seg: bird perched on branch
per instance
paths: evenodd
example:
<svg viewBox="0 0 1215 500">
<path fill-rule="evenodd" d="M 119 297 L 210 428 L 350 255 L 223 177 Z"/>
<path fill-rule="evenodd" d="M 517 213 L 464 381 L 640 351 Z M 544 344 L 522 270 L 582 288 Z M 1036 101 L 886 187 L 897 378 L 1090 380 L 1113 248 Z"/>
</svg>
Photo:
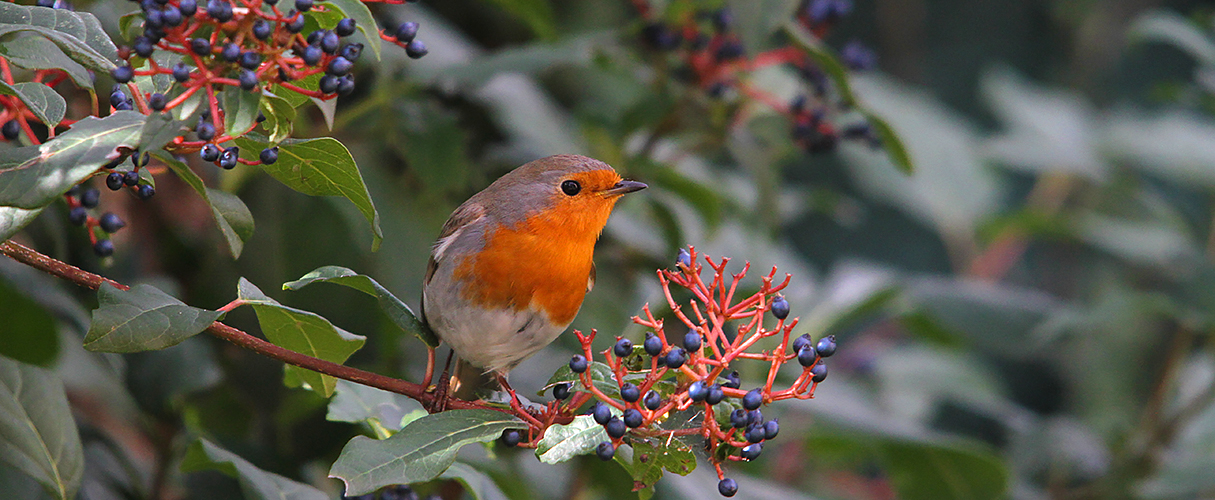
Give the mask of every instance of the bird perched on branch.
<svg viewBox="0 0 1215 500">
<path fill-rule="evenodd" d="M 464 364 L 456 370 L 451 387 L 467 396 L 458 386 L 467 385 L 470 375 L 490 375 L 509 390 L 504 376 L 518 364 L 556 339 L 570 325 L 595 282 L 594 247 L 619 197 L 648 187 L 644 183 L 622 179 L 612 167 L 596 159 L 575 155 L 556 155 L 532 161 L 511 171 L 459 206 L 446 222 L 432 250 L 424 280 L 422 314 L 425 322 Z"/>
</svg>

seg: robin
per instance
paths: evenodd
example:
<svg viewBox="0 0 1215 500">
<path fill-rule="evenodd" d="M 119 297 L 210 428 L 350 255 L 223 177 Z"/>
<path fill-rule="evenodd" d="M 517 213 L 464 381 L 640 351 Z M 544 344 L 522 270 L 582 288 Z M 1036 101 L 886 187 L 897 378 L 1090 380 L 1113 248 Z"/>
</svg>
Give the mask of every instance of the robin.
<svg viewBox="0 0 1215 500">
<path fill-rule="evenodd" d="M 507 391 L 506 374 L 518 364 L 555 340 L 575 318 L 586 294 L 595 283 L 593 249 L 619 196 L 646 188 L 646 184 L 621 178 L 609 164 L 579 155 L 556 155 L 532 161 L 511 171 L 459 206 L 445 223 L 431 253 L 423 285 L 422 318 L 443 342 L 447 343 L 466 367 L 457 369 L 450 387 L 457 391 L 468 365 L 483 375 L 493 376 Z"/>
</svg>

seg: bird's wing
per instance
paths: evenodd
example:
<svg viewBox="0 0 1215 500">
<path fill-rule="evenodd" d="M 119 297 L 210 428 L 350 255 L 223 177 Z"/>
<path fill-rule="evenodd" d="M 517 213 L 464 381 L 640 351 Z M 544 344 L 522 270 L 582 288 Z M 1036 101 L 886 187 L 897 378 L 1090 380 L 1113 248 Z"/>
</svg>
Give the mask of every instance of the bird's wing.
<svg viewBox="0 0 1215 500">
<path fill-rule="evenodd" d="M 586 288 L 586 292 L 590 293 L 594 286 L 596 281 L 597 273 L 595 264 L 592 261 Z"/>
<path fill-rule="evenodd" d="M 484 207 L 476 203 L 465 203 L 455 210 L 444 225 L 431 251 L 424 280 L 424 285 L 429 284 L 439 264 L 443 259 L 446 251 L 453 241 L 457 239 L 462 231 L 471 224 L 485 217 Z"/>
</svg>

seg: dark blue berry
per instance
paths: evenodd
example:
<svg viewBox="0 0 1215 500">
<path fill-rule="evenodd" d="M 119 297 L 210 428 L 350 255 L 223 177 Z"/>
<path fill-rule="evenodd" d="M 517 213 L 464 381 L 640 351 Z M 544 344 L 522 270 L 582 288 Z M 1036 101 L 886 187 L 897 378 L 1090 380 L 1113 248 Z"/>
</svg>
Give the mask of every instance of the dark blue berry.
<svg viewBox="0 0 1215 500">
<path fill-rule="evenodd" d="M 259 159 L 262 164 L 268 165 L 273 164 L 277 161 L 279 149 L 277 145 L 273 147 L 264 149 L 259 154 Z M 564 399 L 563 397 L 558 399 Z M 568 385 L 567 390 L 568 392 Z"/>
<path fill-rule="evenodd" d="M 592 409 L 592 415 L 594 420 L 601 425 L 606 425 L 613 416 L 610 409 L 610 406 L 598 401 Z"/>
<path fill-rule="evenodd" d="M 263 112 L 259 111 L 257 117 L 255 118 L 255 122 L 260 124 L 266 120 L 266 118 Z"/>
<path fill-rule="evenodd" d="M 631 383 L 627 382 L 622 385 L 620 390 L 622 399 L 629 403 L 639 401 L 641 395 L 638 387 Z"/>
<path fill-rule="evenodd" d="M 302 59 L 305 64 L 310 66 L 314 66 L 320 62 L 324 54 L 320 48 L 315 46 L 309 45 L 303 49 Z"/>
<path fill-rule="evenodd" d="M 37 0 L 35 5 L 41 7 L 53 8 L 54 6 L 55 0 Z"/>
<path fill-rule="evenodd" d="M 145 12 L 145 26 L 154 27 L 158 28 L 164 26 L 163 13 L 160 9 L 153 9 Z"/>
<path fill-rule="evenodd" d="M 624 411 L 623 414 L 622 419 L 626 426 L 630 428 L 636 428 L 641 426 L 644 422 L 644 417 L 637 409 L 629 408 Z"/>
<path fill-rule="evenodd" d="M 335 54 L 340 44 L 340 38 L 335 32 L 327 31 L 321 37 L 318 44 L 325 53 L 331 54 Z"/>
<path fill-rule="evenodd" d="M 691 260 L 691 256 L 688 250 L 681 248 L 677 257 L 677 264 L 681 266 L 688 267 L 690 268 L 692 263 Z"/>
<path fill-rule="evenodd" d="M 74 225 L 84 225 L 88 217 L 88 209 L 82 206 L 78 206 L 73 208 L 69 211 L 68 218 L 70 223 Z"/>
<path fill-rule="evenodd" d="M 147 58 L 150 57 L 153 51 L 154 47 L 151 41 L 147 37 L 141 36 L 136 38 L 133 44 L 133 51 L 141 57 Z"/>
<path fill-rule="evenodd" d="M 341 79 L 332 75 L 323 75 L 319 81 L 319 89 L 322 93 L 327 94 L 334 93 L 337 89 Z"/>
<path fill-rule="evenodd" d="M 230 62 L 235 62 L 241 57 L 241 49 L 239 45 L 230 42 L 223 46 L 220 53 L 220 57 L 224 60 Z"/>
<path fill-rule="evenodd" d="M 626 433 L 627 427 L 621 418 L 614 416 L 609 419 L 609 421 L 603 425 L 608 435 L 613 438 L 620 438 Z"/>
<path fill-rule="evenodd" d="M 685 352 L 682 348 L 675 347 L 668 352 L 665 357 L 666 366 L 671 369 L 678 369 L 688 360 Z"/>
<path fill-rule="evenodd" d="M 204 161 L 212 162 L 217 161 L 221 153 L 219 149 L 216 145 L 212 144 L 206 144 L 200 152 L 200 158 Z"/>
<path fill-rule="evenodd" d="M 214 126 L 211 122 L 200 119 L 195 131 L 198 138 L 204 141 L 208 141 L 214 138 L 216 131 Z"/>
<path fill-rule="evenodd" d="M 632 342 L 626 338 L 620 338 L 613 347 L 613 353 L 620 358 L 626 357 L 632 354 Z"/>
<path fill-rule="evenodd" d="M 810 371 L 812 375 L 812 381 L 816 383 L 821 382 L 827 378 L 828 372 L 827 366 L 821 362 L 812 367 Z"/>
<path fill-rule="evenodd" d="M 208 5 L 207 11 L 210 16 L 220 22 L 226 22 L 232 19 L 233 15 L 233 8 L 231 4 L 224 0 L 211 0 Z"/>
<path fill-rule="evenodd" d="M 104 232 L 111 233 L 116 232 L 127 225 L 117 215 L 107 212 L 99 220 L 99 225 Z"/>
<path fill-rule="evenodd" d="M 574 355 L 569 363 L 570 370 L 576 373 L 582 373 L 586 371 L 589 365 L 587 360 L 584 356 L 580 355 Z"/>
<path fill-rule="evenodd" d="M 596 449 L 596 453 L 597 457 L 604 461 L 607 461 L 612 459 L 614 455 L 615 449 L 611 442 L 607 441 L 599 443 Z"/>
<path fill-rule="evenodd" d="M 402 43 L 408 43 L 414 40 L 417 34 L 419 26 L 416 22 L 403 22 L 396 30 L 394 34 L 397 40 Z"/>
<path fill-rule="evenodd" d="M 356 21 L 351 18 L 342 18 L 337 24 L 334 30 L 337 35 L 344 37 L 352 35 L 355 31 L 356 27 Z"/>
<path fill-rule="evenodd" d="M 295 9 L 300 12 L 306 12 L 310 10 L 313 6 L 313 0 L 295 0 Z"/>
<path fill-rule="evenodd" d="M 730 42 L 723 43 L 717 50 L 715 54 L 716 59 L 720 62 L 730 61 L 742 57 L 745 52 L 743 47 L 740 43 L 733 41 L 728 41 Z"/>
<path fill-rule="evenodd" d="M 661 406 L 662 400 L 661 396 L 655 390 L 647 391 L 643 399 L 643 402 L 646 408 L 652 411 L 657 409 Z"/>
<path fill-rule="evenodd" d="M 129 66 L 119 66 L 111 71 L 111 75 L 116 82 L 121 83 L 128 83 L 134 78 L 134 70 Z"/>
<path fill-rule="evenodd" d="M 380 492 L 379 496 L 379 500 L 418 500 L 419 496 L 409 485 L 398 484 L 387 487 Z M 343 498 L 342 500 L 376 500 L 376 493 L 372 493 L 350 499 Z"/>
<path fill-rule="evenodd" d="M 172 27 L 176 27 L 184 21 L 182 12 L 177 7 L 167 6 L 162 12 L 162 19 L 165 25 Z"/>
<path fill-rule="evenodd" d="M 793 352 L 797 353 L 801 351 L 805 347 L 811 345 L 812 340 L 809 334 L 804 334 L 794 339 L 790 345 Z"/>
<path fill-rule="evenodd" d="M 183 63 L 177 63 L 173 68 L 172 73 L 173 79 L 179 83 L 184 83 L 189 80 L 190 76 L 190 68 Z"/>
<path fill-rule="evenodd" d="M 353 75 L 346 75 L 339 79 L 336 91 L 339 95 L 348 95 L 352 93 L 355 87 Z"/>
<path fill-rule="evenodd" d="M 760 425 L 763 421 L 763 413 L 758 409 L 747 411 L 747 425 Z"/>
<path fill-rule="evenodd" d="M 257 19 L 252 26 L 252 32 L 255 37 L 260 40 L 265 40 L 269 38 L 273 30 L 273 26 L 267 21 L 263 19 Z"/>
<path fill-rule="evenodd" d="M 789 305 L 786 299 L 782 296 L 777 296 L 770 305 L 770 310 L 775 317 L 782 320 L 788 317 L 789 311 Z"/>
<path fill-rule="evenodd" d="M 110 94 L 109 99 L 111 106 L 117 107 L 121 104 L 126 102 L 128 98 L 126 94 L 122 91 L 120 86 L 115 85 L 113 92 Z"/>
<path fill-rule="evenodd" d="M 702 338 L 699 332 L 695 331 L 690 331 L 684 335 L 684 347 L 687 351 L 692 352 L 698 351 L 701 347 L 702 343 Z"/>
<path fill-rule="evenodd" d="M 689 398 L 693 401 L 698 402 L 704 400 L 708 393 L 708 389 L 703 381 L 698 380 L 689 385 L 688 392 Z"/>
<path fill-rule="evenodd" d="M 759 408 L 763 401 L 762 389 L 756 388 L 745 394 L 742 401 L 743 407 L 748 410 L 755 410 Z"/>
<path fill-rule="evenodd" d="M 747 411 L 743 409 L 736 409 L 731 412 L 730 417 L 731 425 L 735 428 L 745 428 L 748 422 Z"/>
<path fill-rule="evenodd" d="M 753 460 L 759 457 L 762 451 L 762 443 L 754 443 L 746 446 L 741 450 L 740 455 L 743 459 L 749 460 Z"/>
<path fill-rule="evenodd" d="M 136 171 L 132 170 L 124 173 L 122 179 L 122 183 L 127 186 L 135 186 L 139 184 L 141 178 L 140 174 Z"/>
<path fill-rule="evenodd" d="M 117 191 L 123 187 L 123 174 L 120 172 L 113 172 L 108 174 L 106 178 L 106 183 L 107 187 L 113 191 Z"/>
<path fill-rule="evenodd" d="M 147 200 L 155 195 L 155 191 L 154 187 L 148 184 L 144 184 L 139 187 L 136 194 L 139 199 L 143 200 Z"/>
<path fill-rule="evenodd" d="M 328 75 L 341 76 L 348 74 L 353 67 L 353 63 L 343 57 L 339 56 L 332 59 L 329 64 L 327 70 Z"/>
<path fill-rule="evenodd" d="M 826 358 L 831 356 L 835 353 L 837 348 L 834 335 L 830 335 L 830 336 L 820 339 L 816 346 L 816 350 L 819 356 Z"/>
<path fill-rule="evenodd" d="M 196 0 L 181 0 L 178 5 L 178 9 L 182 15 L 187 17 L 192 16 L 196 13 L 197 9 L 197 4 Z"/>
<path fill-rule="evenodd" d="M 201 38 L 192 38 L 190 42 L 191 50 L 196 54 L 202 56 L 208 56 L 211 52 L 211 45 L 208 39 L 199 37 Z"/>
<path fill-rule="evenodd" d="M 133 110 L 133 106 L 132 101 L 128 100 L 123 102 L 116 106 L 114 106 L 115 110 Z"/>
<path fill-rule="evenodd" d="M 721 386 L 717 384 L 715 384 L 708 387 L 705 400 L 709 405 L 714 405 L 724 400 L 725 396 Z"/>
<path fill-rule="evenodd" d="M 253 90 L 257 85 L 259 80 L 255 72 L 247 69 L 242 69 L 238 76 L 240 88 L 247 91 Z"/>
<path fill-rule="evenodd" d="M 80 196 L 79 200 L 82 205 L 87 208 L 93 208 L 97 206 L 100 200 L 100 192 L 96 189 L 89 188 L 83 191 Z"/>
<path fill-rule="evenodd" d="M 747 441 L 751 443 L 758 443 L 763 441 L 766 435 L 764 427 L 761 425 L 755 425 L 748 428 L 745 433 Z"/>
<path fill-rule="evenodd" d="M 239 54 L 239 62 L 240 66 L 246 69 L 252 70 L 256 69 L 260 66 L 262 59 L 259 53 L 252 51 L 247 51 Z"/>
<path fill-rule="evenodd" d="M 298 15 L 286 25 L 287 30 L 292 33 L 298 33 L 303 30 L 306 21 L 303 15 Z"/>
<path fill-rule="evenodd" d="M 239 157 L 239 149 L 236 145 L 231 147 L 225 148 L 220 156 L 219 163 L 219 167 L 226 169 L 233 169 L 237 164 L 237 160 Z"/>
<path fill-rule="evenodd" d="M 361 55 L 364 46 L 360 43 L 350 43 L 341 47 L 339 54 L 340 56 L 344 57 L 352 62 L 356 62 Z"/>
<path fill-rule="evenodd" d="M 516 447 L 521 441 L 521 433 L 516 429 L 508 429 L 503 431 L 501 438 L 502 442 L 508 447 Z"/>
<path fill-rule="evenodd" d="M 560 400 L 564 400 L 568 398 L 571 393 L 571 384 L 567 383 L 562 383 L 554 386 L 552 390 L 554 398 Z"/>
<path fill-rule="evenodd" d="M 723 8 L 714 12 L 712 16 L 712 22 L 715 30 L 720 33 L 727 31 L 732 23 L 732 16 L 728 9 Z"/>
<path fill-rule="evenodd" d="M 424 43 L 420 40 L 415 39 L 406 45 L 406 52 L 407 56 L 413 59 L 418 59 L 428 54 L 428 49 Z"/>
<path fill-rule="evenodd" d="M 773 439 L 778 436 L 779 430 L 779 425 L 778 420 L 774 419 L 764 423 L 763 427 L 765 434 L 764 440 L 769 440 Z"/>
<path fill-rule="evenodd" d="M 643 346 L 646 353 L 652 356 L 657 356 L 661 353 L 663 346 L 662 340 L 652 332 L 647 332 L 645 342 L 644 340 Z"/>
<path fill-rule="evenodd" d="M 95 254 L 101 257 L 107 257 L 113 254 L 114 250 L 113 243 L 108 239 L 106 240 L 98 240 L 93 246 Z"/>
<path fill-rule="evenodd" d="M 721 495 L 727 497 L 733 497 L 737 493 L 738 487 L 736 481 L 730 478 L 723 478 L 718 485 L 718 490 Z"/>
<path fill-rule="evenodd" d="M 799 113 L 804 110 L 807 103 L 807 99 L 805 95 L 797 95 L 791 102 L 789 107 L 791 111 L 795 113 Z"/>
<path fill-rule="evenodd" d="M 642 36 L 646 43 L 655 49 L 665 51 L 677 48 L 679 44 L 679 37 L 664 24 L 656 22 L 652 22 L 642 28 Z"/>
<path fill-rule="evenodd" d="M 800 350 L 798 352 L 797 356 L 799 364 L 804 367 L 810 367 L 814 365 L 817 359 L 817 353 L 814 347 L 807 345 Z"/>
<path fill-rule="evenodd" d="M 6 122 L 0 127 L 0 131 L 5 139 L 10 141 L 15 139 L 19 136 L 20 130 L 20 123 L 14 119 Z"/>
<path fill-rule="evenodd" d="M 877 65 L 877 56 L 874 51 L 858 41 L 852 41 L 845 45 L 840 54 L 840 58 L 845 65 L 849 68 L 856 71 L 861 71 L 871 69 Z"/>
<path fill-rule="evenodd" d="M 151 109 L 155 111 L 163 111 L 167 103 L 167 98 L 164 94 L 160 93 L 154 93 L 149 96 L 148 104 Z"/>
<path fill-rule="evenodd" d="M 740 376 L 737 370 L 733 371 L 725 377 L 727 381 L 721 385 L 727 388 L 738 389 L 740 386 Z"/>
</svg>

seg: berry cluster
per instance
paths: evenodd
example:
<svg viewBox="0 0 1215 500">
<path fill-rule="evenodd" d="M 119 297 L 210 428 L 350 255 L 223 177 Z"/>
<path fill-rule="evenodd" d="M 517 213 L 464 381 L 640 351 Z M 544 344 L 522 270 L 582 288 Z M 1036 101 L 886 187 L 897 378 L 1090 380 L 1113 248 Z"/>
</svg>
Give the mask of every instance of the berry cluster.
<svg viewBox="0 0 1215 500">
<path fill-rule="evenodd" d="M 533 417 L 532 441 L 525 443 L 521 431 L 507 430 L 501 438 L 506 445 L 536 444 L 545 427 L 557 420 L 553 415 L 573 411 L 595 398 L 588 412 L 604 429 L 609 439 L 598 444 L 595 452 L 603 461 L 612 459 L 618 447 L 633 440 L 679 436 L 703 438 L 706 451 L 720 478 L 719 492 L 730 497 L 738 490 L 736 482 L 723 476 L 722 463 L 729 461 L 749 461 L 760 457 L 765 442 L 776 437 L 780 429 L 777 419 L 766 420 L 760 408 L 777 400 L 812 398 L 817 384 L 828 376 L 824 359 L 836 353 L 835 336 L 826 336 L 815 343 L 808 334 L 790 338 L 798 319 L 788 319 L 790 304 L 780 293 L 788 284 L 791 277 L 774 284 L 775 269 L 762 279 L 759 292 L 737 302 L 734 295 L 750 264 L 729 279 L 725 270 L 728 258 L 717 262 L 704 258 L 714 277 L 706 284 L 694 248 L 680 252 L 676 270 L 659 270 L 659 278 L 671 311 L 686 331 L 671 343 L 663 320 L 654 318 L 648 304 L 634 321 L 649 330 L 639 344 L 621 337 L 604 353 L 604 363 L 593 362 L 594 330 L 588 336 L 576 331 L 584 352 L 573 356 L 568 365 L 576 381 L 554 385 L 553 396 L 564 404 L 550 406 L 550 413 Z M 743 390 L 739 373 L 730 366 L 741 359 L 766 363 L 769 371 L 762 386 Z M 802 369 L 784 390 L 775 387 L 780 368 L 795 360 Z M 671 284 L 691 291 L 690 316 L 671 292 Z M 696 412 L 681 429 L 662 428 L 659 424 L 675 422 L 675 412 Z M 619 392 L 618 397 L 607 393 L 598 379 L 609 379 Z M 763 322 L 769 312 L 777 324 L 767 328 Z M 727 332 L 727 322 L 742 322 L 737 328 Z"/>
<path fill-rule="evenodd" d="M 846 114 L 850 105 L 832 91 L 832 82 L 825 70 L 798 47 L 786 46 L 760 53 L 748 58 L 739 37 L 733 30 L 733 20 L 728 8 L 697 12 L 672 22 L 655 19 L 648 2 L 635 0 L 634 5 L 646 22 L 641 30 L 642 41 L 649 48 L 663 55 L 664 63 L 675 61 L 678 75 L 714 99 L 735 101 L 743 97 L 761 102 L 788 117 L 794 142 L 810 153 L 833 151 L 841 138 L 863 140 L 875 147 L 880 146 L 879 138 L 867 123 L 862 121 L 839 126 L 837 121 L 854 120 Z M 799 24 L 814 36 L 823 38 L 837 22 L 852 11 L 851 0 L 803 0 L 796 14 Z M 746 78 L 755 70 L 777 64 L 791 65 L 803 79 L 803 92 L 787 102 L 751 85 Z M 876 65 L 875 52 L 855 40 L 845 46 L 839 56 L 843 65 L 853 70 L 866 70 Z"/>
</svg>

